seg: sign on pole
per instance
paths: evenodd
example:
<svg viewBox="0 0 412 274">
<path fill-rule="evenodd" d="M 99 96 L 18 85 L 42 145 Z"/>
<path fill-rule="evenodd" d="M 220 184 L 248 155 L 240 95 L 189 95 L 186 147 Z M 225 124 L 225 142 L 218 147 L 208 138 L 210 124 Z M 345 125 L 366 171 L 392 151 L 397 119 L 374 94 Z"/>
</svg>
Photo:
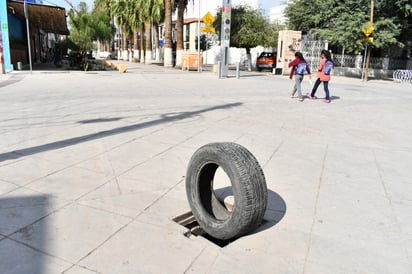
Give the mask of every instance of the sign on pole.
<svg viewBox="0 0 412 274">
<path fill-rule="evenodd" d="M 222 5 L 221 31 L 221 76 L 226 77 L 228 76 L 229 66 L 229 57 L 230 37 L 231 15 L 231 9 L 232 7 L 231 0 L 223 0 Z"/>
<path fill-rule="evenodd" d="M 202 18 L 202 20 L 207 27 L 210 27 L 213 23 L 215 20 L 213 16 L 210 12 L 207 12 Z"/>
<path fill-rule="evenodd" d="M 215 33 L 215 28 L 211 27 L 202 27 L 201 30 L 201 32 L 211 33 Z"/>
<path fill-rule="evenodd" d="M 362 29 L 362 31 L 366 37 L 369 37 L 372 33 L 374 30 L 374 28 L 371 22 L 368 22 L 366 27 Z"/>
</svg>

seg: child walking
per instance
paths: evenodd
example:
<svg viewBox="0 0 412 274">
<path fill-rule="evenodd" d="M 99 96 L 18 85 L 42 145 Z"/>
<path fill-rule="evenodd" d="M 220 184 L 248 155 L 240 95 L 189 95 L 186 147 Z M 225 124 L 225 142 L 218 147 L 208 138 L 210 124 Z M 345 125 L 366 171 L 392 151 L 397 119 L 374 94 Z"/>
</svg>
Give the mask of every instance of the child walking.
<svg viewBox="0 0 412 274">
<path fill-rule="evenodd" d="M 322 50 L 321 53 L 321 59 L 319 64 L 318 69 L 317 79 L 311 92 L 306 94 L 308 98 L 313 99 L 315 98 L 316 91 L 319 86 L 321 82 L 323 82 L 325 95 L 325 99 L 321 100 L 325 103 L 330 103 L 330 94 L 328 86 L 328 84 L 330 80 L 330 74 L 333 67 L 333 62 L 331 58 L 330 52 L 326 50 Z"/>
<path fill-rule="evenodd" d="M 303 80 L 305 72 L 307 72 L 309 76 L 310 80 L 311 78 L 311 74 L 310 69 L 308 65 L 301 52 L 296 52 L 295 55 L 295 59 L 288 64 L 288 68 L 292 67 L 290 75 L 290 79 L 292 79 L 294 75 L 295 79 L 295 83 L 291 94 L 290 95 L 291 99 L 292 97 L 293 99 L 296 92 L 298 93 L 298 100 L 302 102 L 303 98 L 301 90 L 301 83 Z"/>
</svg>

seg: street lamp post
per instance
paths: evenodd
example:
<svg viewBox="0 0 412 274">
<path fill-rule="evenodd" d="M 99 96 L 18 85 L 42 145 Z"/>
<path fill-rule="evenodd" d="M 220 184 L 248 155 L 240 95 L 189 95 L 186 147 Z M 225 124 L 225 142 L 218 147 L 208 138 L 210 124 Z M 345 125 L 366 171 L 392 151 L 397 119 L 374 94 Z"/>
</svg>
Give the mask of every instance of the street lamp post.
<svg viewBox="0 0 412 274">
<path fill-rule="evenodd" d="M 26 23 L 27 36 L 28 52 L 29 57 L 30 73 L 32 73 L 32 67 L 31 50 L 30 37 L 29 22 L 28 15 L 27 4 L 26 0 L 24 0 L 24 12 Z"/>
<path fill-rule="evenodd" d="M 368 74 L 370 58 L 371 52 L 371 47 L 367 53 L 366 62 L 365 74 L 364 81 L 368 81 Z M 370 23 L 372 27 L 373 22 L 374 4 L 374 0 L 371 0 L 370 18 Z M 365 42 L 368 43 L 368 41 Z M 366 48 L 367 50 L 367 45 Z"/>
<path fill-rule="evenodd" d="M 198 45 L 198 55 L 197 66 L 198 72 L 202 71 L 200 69 L 200 21 L 201 9 L 200 4 L 201 6 L 201 1 L 199 0 L 198 13 L 198 20 L 197 29 Z"/>
</svg>

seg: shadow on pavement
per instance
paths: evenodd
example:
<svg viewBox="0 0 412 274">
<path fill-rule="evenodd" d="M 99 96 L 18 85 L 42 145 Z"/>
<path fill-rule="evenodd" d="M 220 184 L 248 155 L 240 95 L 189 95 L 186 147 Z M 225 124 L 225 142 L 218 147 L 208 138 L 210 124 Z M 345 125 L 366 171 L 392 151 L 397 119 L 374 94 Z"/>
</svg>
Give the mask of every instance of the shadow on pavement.
<svg viewBox="0 0 412 274">
<path fill-rule="evenodd" d="M 253 234 L 268 229 L 273 226 L 280 222 L 283 217 L 285 216 L 286 212 L 286 204 L 283 198 L 277 193 L 269 189 L 268 190 L 268 201 L 266 210 L 263 221 L 260 227 L 255 231 L 250 234 Z M 233 195 L 232 188 L 233 187 L 228 187 L 230 186 L 218 189 L 215 190 L 216 194 L 219 198 L 219 200 L 224 200 L 225 197 Z"/>
<path fill-rule="evenodd" d="M 0 162 L 8 160 L 17 159 L 25 156 L 58 149 L 106 137 L 131 131 L 142 129 L 149 127 L 190 118 L 203 113 L 221 109 L 226 109 L 240 106 L 243 103 L 235 103 L 220 105 L 189 112 L 184 112 L 173 115 L 164 115 L 158 119 L 146 122 L 116 128 L 67 139 L 41 145 L 21 149 L 0 154 Z"/>
<path fill-rule="evenodd" d="M 77 122 L 81 124 L 98 123 L 110 122 L 117 121 L 123 119 L 122 117 L 114 117 L 112 118 L 104 118 L 92 119 L 79 121 Z"/>
<path fill-rule="evenodd" d="M 25 77 L 22 75 L 13 75 L 8 79 L 0 82 L 0 88 L 1 88 L 11 85 L 20 81 Z"/>
<path fill-rule="evenodd" d="M 48 213 L 49 200 L 46 195 L 36 195 L 32 196 L 27 196 L 7 198 L 0 198 L 0 268 L 7 273 L 46 273 L 45 262 L 53 259 L 38 250 L 44 250 L 45 244 L 45 238 L 47 234 L 47 228 L 44 222 L 36 222 L 46 216 Z"/>
</svg>

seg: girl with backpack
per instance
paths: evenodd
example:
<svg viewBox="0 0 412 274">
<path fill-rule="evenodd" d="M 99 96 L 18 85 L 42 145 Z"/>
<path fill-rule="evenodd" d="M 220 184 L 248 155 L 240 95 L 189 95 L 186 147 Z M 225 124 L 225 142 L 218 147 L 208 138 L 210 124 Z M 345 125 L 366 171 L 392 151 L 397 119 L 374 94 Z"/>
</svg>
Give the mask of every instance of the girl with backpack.
<svg viewBox="0 0 412 274">
<path fill-rule="evenodd" d="M 295 55 L 295 59 L 289 63 L 288 68 L 292 67 L 290 75 L 290 79 L 292 79 L 294 75 L 295 77 L 295 84 L 293 88 L 292 92 L 289 96 L 293 99 L 296 92 L 298 93 L 298 100 L 302 102 L 303 98 L 301 90 L 301 83 L 304 77 L 305 72 L 307 72 L 309 76 L 310 80 L 311 78 L 311 74 L 309 66 L 305 60 L 301 52 L 296 52 Z"/>
<path fill-rule="evenodd" d="M 307 97 L 311 99 L 315 99 L 315 94 L 321 82 L 323 82 L 325 95 L 325 99 L 321 100 L 325 103 L 330 103 L 330 96 L 329 92 L 328 83 L 330 80 L 330 74 L 333 67 L 333 62 L 331 58 L 330 52 L 326 50 L 322 50 L 321 53 L 321 58 L 320 63 L 318 67 L 318 72 L 317 77 L 318 77 L 315 83 L 311 93 L 306 93 Z"/>
</svg>

